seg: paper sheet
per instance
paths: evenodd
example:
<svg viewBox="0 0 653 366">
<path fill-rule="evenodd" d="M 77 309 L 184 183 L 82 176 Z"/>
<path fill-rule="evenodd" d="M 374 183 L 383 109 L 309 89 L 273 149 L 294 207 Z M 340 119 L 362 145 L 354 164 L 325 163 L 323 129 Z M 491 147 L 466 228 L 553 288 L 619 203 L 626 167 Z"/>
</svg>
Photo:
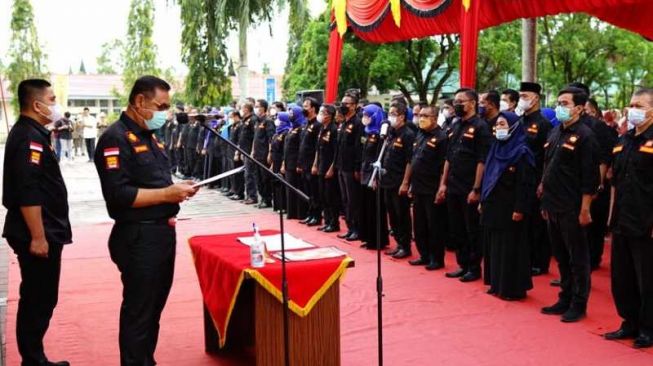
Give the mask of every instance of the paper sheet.
<svg viewBox="0 0 653 366">
<path fill-rule="evenodd" d="M 309 248 L 314 248 L 315 246 L 302 240 L 295 237 L 289 234 L 285 234 L 285 249 L 288 250 L 304 249 Z M 267 250 L 270 252 L 281 251 L 281 234 L 274 234 L 276 235 L 265 236 L 261 236 L 262 240 L 264 240 L 266 244 Z M 250 237 L 242 237 L 237 239 L 243 244 L 249 246 L 254 243 L 254 237 L 252 236 Z"/>
</svg>

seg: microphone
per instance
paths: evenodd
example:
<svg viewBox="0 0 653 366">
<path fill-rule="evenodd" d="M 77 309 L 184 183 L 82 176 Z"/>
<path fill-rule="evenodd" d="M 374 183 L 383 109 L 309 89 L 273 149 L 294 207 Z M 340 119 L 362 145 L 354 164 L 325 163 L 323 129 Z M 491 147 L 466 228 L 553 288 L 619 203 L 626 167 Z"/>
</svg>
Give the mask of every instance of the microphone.
<svg viewBox="0 0 653 366">
<path fill-rule="evenodd" d="M 380 134 L 379 134 L 381 138 L 385 138 L 387 136 L 389 127 L 389 123 L 382 123 L 380 129 Z"/>
</svg>

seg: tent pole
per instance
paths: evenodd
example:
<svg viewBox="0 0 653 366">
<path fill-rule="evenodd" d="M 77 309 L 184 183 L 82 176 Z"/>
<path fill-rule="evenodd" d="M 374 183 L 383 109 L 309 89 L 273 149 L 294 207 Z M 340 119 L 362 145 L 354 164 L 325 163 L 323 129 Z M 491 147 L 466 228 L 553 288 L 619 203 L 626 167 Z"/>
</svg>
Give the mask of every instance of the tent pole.
<svg viewBox="0 0 653 366">
<path fill-rule="evenodd" d="M 533 82 L 537 81 L 537 18 L 522 19 L 522 81 Z"/>
</svg>

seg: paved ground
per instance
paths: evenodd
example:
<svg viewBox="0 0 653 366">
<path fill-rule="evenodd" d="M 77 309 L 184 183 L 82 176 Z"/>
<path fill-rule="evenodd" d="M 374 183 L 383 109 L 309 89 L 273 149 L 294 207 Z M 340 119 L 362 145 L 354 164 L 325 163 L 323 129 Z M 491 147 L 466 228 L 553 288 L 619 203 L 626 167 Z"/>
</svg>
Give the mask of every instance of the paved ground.
<svg viewBox="0 0 653 366">
<path fill-rule="evenodd" d="M 93 163 L 88 162 L 86 157 L 80 156 L 72 162 L 65 162 L 61 164 L 62 173 L 64 177 L 68 191 L 70 210 L 70 219 L 73 227 L 85 226 L 94 224 L 110 222 L 102 196 L 99 180 Z M 214 190 L 202 189 L 192 201 L 184 204 L 178 217 L 182 220 L 186 219 L 216 216 L 235 216 L 250 213 L 259 212 L 259 210 L 250 206 L 240 205 L 219 205 L 226 200 L 220 193 Z M 0 332 L 2 344 L 1 350 L 1 365 L 5 366 L 5 355 L 6 335 L 5 328 L 8 279 L 7 275 L 8 263 L 16 260 L 3 239 L 0 244 Z M 1 175 L 4 158 L 4 145 L 0 145 L 0 173 Z M 0 206 L 0 231 L 4 224 L 5 211 L 4 207 Z"/>
</svg>

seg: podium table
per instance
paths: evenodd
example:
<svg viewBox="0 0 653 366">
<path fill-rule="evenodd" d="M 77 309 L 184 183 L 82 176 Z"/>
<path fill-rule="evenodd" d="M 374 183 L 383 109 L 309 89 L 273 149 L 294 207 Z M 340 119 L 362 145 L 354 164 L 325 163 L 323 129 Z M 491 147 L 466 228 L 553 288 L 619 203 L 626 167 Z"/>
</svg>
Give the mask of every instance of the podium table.
<svg viewBox="0 0 653 366">
<path fill-rule="evenodd" d="M 281 264 L 279 260 L 260 269 L 250 268 L 249 248 L 237 242 L 238 237 L 250 236 L 251 232 L 192 237 L 189 241 L 204 301 L 204 318 L 205 350 L 210 353 L 240 352 L 253 354 L 258 366 L 283 364 L 284 357 L 283 336 L 283 306 L 281 300 Z M 340 336 L 339 281 L 348 267 L 353 267 L 354 261 L 348 257 L 299 262 L 287 262 L 286 267 L 288 282 L 290 315 L 289 320 L 290 365 L 340 365 Z M 275 231 L 261 231 L 262 236 L 279 233 Z"/>
</svg>

